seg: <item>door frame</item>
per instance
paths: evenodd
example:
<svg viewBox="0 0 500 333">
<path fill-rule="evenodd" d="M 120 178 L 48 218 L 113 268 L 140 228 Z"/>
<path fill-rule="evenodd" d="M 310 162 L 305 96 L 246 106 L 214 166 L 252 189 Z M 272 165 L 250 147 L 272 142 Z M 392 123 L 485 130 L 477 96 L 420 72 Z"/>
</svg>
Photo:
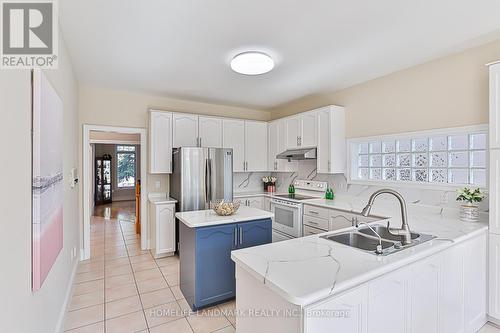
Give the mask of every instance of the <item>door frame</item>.
<svg viewBox="0 0 500 333">
<path fill-rule="evenodd" d="M 90 132 L 93 131 L 123 133 L 122 134 L 140 134 L 140 162 L 141 196 L 141 200 L 140 204 L 141 210 L 140 216 L 142 229 L 141 230 L 141 249 L 145 250 L 149 249 L 149 224 L 147 204 L 148 199 L 147 186 L 147 160 L 148 156 L 147 141 L 147 129 L 143 128 L 107 126 L 99 125 L 83 124 L 83 166 L 82 174 L 83 176 L 83 193 L 82 197 L 83 203 L 83 240 L 81 245 L 80 254 L 81 260 L 85 260 L 90 259 L 91 249 L 91 244 L 90 239 L 91 233 L 90 222 L 92 214 L 89 200 L 91 192 L 91 186 L 93 186 L 93 180 L 89 179 L 89 164 L 91 156 L 89 156 L 89 145 L 92 143 L 90 139 Z M 121 142 L 115 142 L 118 144 Z"/>
</svg>

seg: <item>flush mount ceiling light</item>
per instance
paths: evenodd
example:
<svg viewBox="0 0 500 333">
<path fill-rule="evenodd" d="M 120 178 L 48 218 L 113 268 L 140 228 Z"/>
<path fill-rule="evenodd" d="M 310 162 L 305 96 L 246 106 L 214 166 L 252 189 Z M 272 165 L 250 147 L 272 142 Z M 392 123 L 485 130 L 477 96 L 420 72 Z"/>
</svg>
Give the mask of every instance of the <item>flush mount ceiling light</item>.
<svg viewBox="0 0 500 333">
<path fill-rule="evenodd" d="M 231 62 L 231 69 L 236 72 L 241 74 L 248 75 L 257 75 L 266 73 L 270 71 L 274 68 L 274 60 L 268 55 L 262 52 L 254 51 L 249 51 L 238 54 L 234 57 Z"/>
</svg>

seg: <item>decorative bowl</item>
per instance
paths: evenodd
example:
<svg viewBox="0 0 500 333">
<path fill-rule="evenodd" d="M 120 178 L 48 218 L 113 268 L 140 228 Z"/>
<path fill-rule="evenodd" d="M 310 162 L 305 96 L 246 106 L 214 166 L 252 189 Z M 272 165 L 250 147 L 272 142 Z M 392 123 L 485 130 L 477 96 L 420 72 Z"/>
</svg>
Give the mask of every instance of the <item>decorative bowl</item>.
<svg viewBox="0 0 500 333">
<path fill-rule="evenodd" d="M 214 210 L 217 215 L 224 216 L 228 216 L 232 215 L 237 212 L 240 206 L 240 202 L 229 202 L 222 200 L 216 200 L 218 201 L 211 202 L 210 205 L 211 209 Z"/>
</svg>

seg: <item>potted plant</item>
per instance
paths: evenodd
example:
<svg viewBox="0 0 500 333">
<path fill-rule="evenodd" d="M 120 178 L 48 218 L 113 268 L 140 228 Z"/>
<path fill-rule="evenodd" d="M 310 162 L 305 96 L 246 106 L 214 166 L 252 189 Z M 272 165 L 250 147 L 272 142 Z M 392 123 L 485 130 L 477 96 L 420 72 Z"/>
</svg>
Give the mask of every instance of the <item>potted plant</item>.
<svg viewBox="0 0 500 333">
<path fill-rule="evenodd" d="M 479 209 L 478 204 L 485 198 L 485 194 L 478 188 L 474 190 L 467 187 L 464 187 L 457 192 L 457 196 L 456 200 L 459 201 L 464 202 L 460 209 L 460 220 L 468 222 L 477 222 L 479 219 Z"/>
<path fill-rule="evenodd" d="M 275 183 L 277 178 L 273 176 L 266 176 L 262 178 L 262 179 L 264 186 L 264 191 L 269 191 L 269 188 L 270 186 L 275 187 Z"/>
</svg>

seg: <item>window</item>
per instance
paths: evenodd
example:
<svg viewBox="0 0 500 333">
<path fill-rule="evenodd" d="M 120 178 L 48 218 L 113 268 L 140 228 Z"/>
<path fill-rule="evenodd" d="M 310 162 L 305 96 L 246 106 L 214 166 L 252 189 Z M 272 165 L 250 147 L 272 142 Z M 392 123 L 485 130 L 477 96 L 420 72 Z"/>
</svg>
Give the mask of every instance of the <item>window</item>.
<svg viewBox="0 0 500 333">
<path fill-rule="evenodd" d="M 129 188 L 135 186 L 136 164 L 136 150 L 135 146 L 129 146 L 120 145 L 116 146 L 117 154 L 117 180 L 118 188 Z"/>
<path fill-rule="evenodd" d="M 454 185 L 471 185 L 481 187 L 486 187 L 487 132 L 484 127 L 473 129 L 453 129 L 415 133 L 403 135 L 364 139 L 354 139 L 350 141 L 351 156 L 350 167 L 350 177 L 351 181 L 368 182 L 395 182 L 421 184 Z"/>
</svg>

